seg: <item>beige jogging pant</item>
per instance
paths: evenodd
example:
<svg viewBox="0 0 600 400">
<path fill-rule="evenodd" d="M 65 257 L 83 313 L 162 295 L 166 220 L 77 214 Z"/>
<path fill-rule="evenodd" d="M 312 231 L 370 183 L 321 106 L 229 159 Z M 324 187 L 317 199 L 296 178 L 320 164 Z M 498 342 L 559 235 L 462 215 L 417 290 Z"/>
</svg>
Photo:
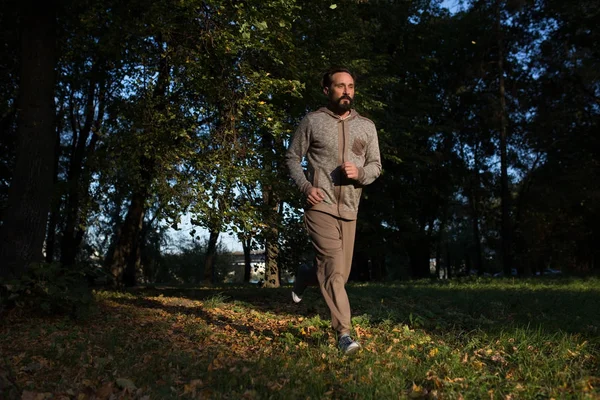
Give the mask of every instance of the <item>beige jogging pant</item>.
<svg viewBox="0 0 600 400">
<path fill-rule="evenodd" d="M 317 269 L 317 276 L 322 294 L 331 312 L 332 326 L 339 334 L 349 334 L 351 329 L 351 310 L 345 287 L 350 274 L 355 237 L 356 220 L 344 220 L 323 212 L 311 210 L 307 210 L 304 215 L 305 223 L 316 253 Z"/>
</svg>

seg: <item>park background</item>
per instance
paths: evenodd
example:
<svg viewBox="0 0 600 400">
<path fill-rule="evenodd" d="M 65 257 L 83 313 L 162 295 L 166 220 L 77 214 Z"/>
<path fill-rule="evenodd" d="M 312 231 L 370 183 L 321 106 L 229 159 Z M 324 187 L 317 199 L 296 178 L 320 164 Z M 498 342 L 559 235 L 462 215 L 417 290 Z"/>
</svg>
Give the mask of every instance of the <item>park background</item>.
<svg viewBox="0 0 600 400">
<path fill-rule="evenodd" d="M 600 66 L 599 1 L 517 0 L 329 0 L 159 0 L 2 1 L 0 12 L 0 398 L 363 398 L 597 398 L 600 384 L 598 255 L 600 250 L 599 167 Z M 303 199 L 289 179 L 282 157 L 298 120 L 324 103 L 319 78 L 332 65 L 343 65 L 357 74 L 356 109 L 377 124 L 383 167 L 381 177 L 364 189 L 359 216 L 352 277 L 348 286 L 355 332 L 364 350 L 349 363 L 337 351 L 327 311 L 316 290 L 309 290 L 300 305 L 290 304 L 289 283 L 297 266 L 312 263 L 311 247 L 302 223 Z M 232 264 L 241 262 L 240 283 L 227 283 Z M 254 262 L 264 263 L 264 275 L 252 278 Z"/>
<path fill-rule="evenodd" d="M 2 14 L 2 167 L 0 177 L 2 276 L 20 275 L 31 261 L 57 262 L 65 268 L 92 263 L 105 269 L 117 286 L 154 282 L 208 282 L 217 280 L 225 253 L 234 250 L 265 252 L 265 285 L 279 286 L 280 274 L 310 260 L 310 247 L 301 222 L 303 199 L 291 184 L 283 161 L 286 145 L 299 119 L 325 102 L 319 84 L 322 73 L 332 65 L 345 65 L 357 74 L 356 108 L 377 125 L 384 168 L 380 179 L 364 189 L 356 241 L 354 278 L 385 280 L 429 277 L 434 264 L 437 276 L 496 273 L 530 275 L 549 269 L 578 273 L 596 270 L 599 249 L 598 124 L 599 107 L 598 48 L 593 22 L 598 14 L 597 2 L 511 1 L 458 2 L 420 1 L 354 1 L 325 3 L 304 1 L 229 2 L 209 1 L 155 2 L 148 6 L 135 2 L 62 2 L 22 14 L 18 5 L 7 2 Z"/>
</svg>

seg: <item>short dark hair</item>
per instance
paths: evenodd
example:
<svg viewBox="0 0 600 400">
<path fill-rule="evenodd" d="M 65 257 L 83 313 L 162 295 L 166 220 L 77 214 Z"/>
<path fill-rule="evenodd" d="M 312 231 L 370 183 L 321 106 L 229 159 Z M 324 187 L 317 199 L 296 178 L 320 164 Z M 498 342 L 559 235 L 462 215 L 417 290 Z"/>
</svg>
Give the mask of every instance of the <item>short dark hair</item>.
<svg viewBox="0 0 600 400">
<path fill-rule="evenodd" d="M 329 88 L 330 87 L 332 82 L 332 78 L 334 74 L 342 72 L 347 73 L 351 76 L 353 80 L 357 80 L 356 79 L 354 75 L 351 71 L 344 67 L 333 67 L 328 70 L 323 76 L 321 82 L 321 87 L 324 88 Z"/>
</svg>

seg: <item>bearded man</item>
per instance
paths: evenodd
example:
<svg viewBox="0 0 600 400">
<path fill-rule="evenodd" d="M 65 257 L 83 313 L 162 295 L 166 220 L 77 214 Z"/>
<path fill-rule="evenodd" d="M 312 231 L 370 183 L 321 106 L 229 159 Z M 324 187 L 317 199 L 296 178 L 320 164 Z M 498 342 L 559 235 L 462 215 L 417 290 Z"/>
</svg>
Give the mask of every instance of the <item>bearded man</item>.
<svg viewBox="0 0 600 400">
<path fill-rule="evenodd" d="M 357 213 L 363 187 L 371 183 L 381 174 L 381 162 L 376 127 L 372 121 L 358 114 L 353 108 L 355 81 L 353 74 L 347 68 L 333 68 L 324 74 L 321 83 L 324 95 L 328 98 L 327 106 L 310 113 L 303 118 L 294 134 L 286 154 L 286 161 L 291 177 L 299 189 L 306 197 L 307 203 L 304 213 L 304 222 L 316 254 L 315 269 L 299 268 L 292 293 L 293 302 L 299 303 L 303 293 L 315 274 L 322 294 L 331 313 L 332 328 L 337 332 L 339 348 L 347 355 L 360 350 L 360 344 L 351 338 L 351 310 L 345 287 L 350 274 L 354 247 Z M 301 164 L 306 158 L 306 168 Z"/>
</svg>

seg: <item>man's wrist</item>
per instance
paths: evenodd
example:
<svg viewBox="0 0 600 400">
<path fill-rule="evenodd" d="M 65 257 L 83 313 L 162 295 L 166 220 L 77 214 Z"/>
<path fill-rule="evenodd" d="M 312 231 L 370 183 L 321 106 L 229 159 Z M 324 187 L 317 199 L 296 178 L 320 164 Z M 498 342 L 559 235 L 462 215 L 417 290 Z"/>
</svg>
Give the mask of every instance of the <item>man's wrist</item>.
<svg viewBox="0 0 600 400">
<path fill-rule="evenodd" d="M 358 167 L 358 176 L 356 180 L 360 182 L 361 181 L 364 179 L 365 173 L 364 168 L 362 167 Z"/>
</svg>

